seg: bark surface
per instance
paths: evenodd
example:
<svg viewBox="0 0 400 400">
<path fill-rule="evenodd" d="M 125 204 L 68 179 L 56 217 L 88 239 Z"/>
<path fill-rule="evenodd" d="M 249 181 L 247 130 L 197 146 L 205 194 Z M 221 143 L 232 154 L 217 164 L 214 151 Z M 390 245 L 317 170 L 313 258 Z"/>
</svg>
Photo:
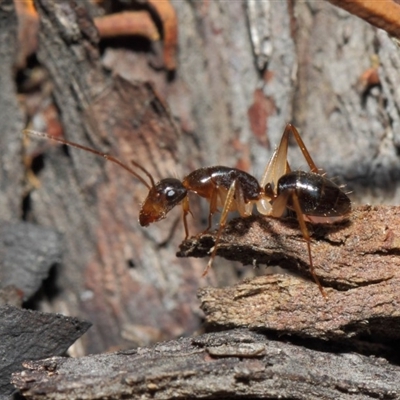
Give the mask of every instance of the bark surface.
<svg viewBox="0 0 400 400">
<path fill-rule="evenodd" d="M 400 394 L 398 383 L 400 376 L 400 367 L 388 364 L 385 360 L 353 354 L 330 353 L 269 339 L 263 335 L 245 330 L 234 330 L 163 343 L 152 348 L 73 359 L 56 357 L 38 362 L 27 362 L 24 374 L 15 374 L 13 382 L 29 399 L 96 399 L 103 398 L 122 399 L 126 398 L 161 399 L 205 398 L 210 399 L 235 398 L 304 399 L 353 399 L 381 398 L 396 399 Z"/>
<path fill-rule="evenodd" d="M 77 316 L 94 324 L 91 330 L 69 353 L 74 356 L 162 343 L 142 351 L 160 355 L 160 360 L 184 360 L 197 338 L 177 342 L 161 342 L 201 330 L 203 319 L 221 329 L 244 327 L 276 334 L 276 346 L 285 346 L 288 335 L 297 342 L 288 362 L 303 352 L 309 353 L 308 366 L 294 376 L 299 390 L 283 372 L 276 381 L 264 358 L 261 366 L 245 365 L 250 376 L 256 376 L 246 390 L 247 396 L 278 398 L 282 392 L 288 398 L 337 398 L 399 397 L 395 377 L 398 333 L 398 210 L 381 204 L 399 204 L 400 147 L 400 55 L 398 45 L 385 32 L 324 1 L 231 1 L 215 0 L 208 2 L 173 0 L 138 2 L 132 9 L 128 2 L 91 2 L 87 0 L 35 0 L 36 14 L 28 2 L 6 0 L 0 4 L 1 104 L 0 218 L 15 223 L 23 219 L 40 225 L 45 231 L 62 233 L 63 259 L 32 304 L 39 309 Z M 182 177 L 200 167 L 218 164 L 242 169 L 260 177 L 288 121 L 297 126 L 317 166 L 350 190 L 355 209 L 347 223 L 328 228 L 311 226 L 312 248 L 316 271 L 329 297 L 326 302 L 309 277 L 307 248 L 296 221 L 252 218 L 231 222 L 219 249 L 222 256 L 249 264 L 276 264 L 305 277 L 267 276 L 238 283 L 240 277 L 257 275 L 251 268 L 217 258 L 212 271 L 204 280 L 201 276 L 207 260 L 174 256 L 184 235 L 178 207 L 166 219 L 143 230 L 136 221 L 141 204 L 147 193 L 145 186 L 117 166 L 91 154 L 44 141 L 24 142 L 20 133 L 26 120 L 30 127 L 113 154 L 130 166 L 132 159 L 144 166 L 156 179 L 164 177 Z M 243 396 L 247 373 L 240 368 L 237 381 L 230 366 L 242 363 L 235 353 L 234 358 L 216 359 L 229 362 L 214 390 L 205 383 L 218 378 L 219 369 L 189 381 L 166 378 L 160 393 L 173 395 L 174 388 L 181 384 L 181 397 L 224 397 Z M 144 397 L 158 394 L 158 384 L 146 381 L 152 370 L 150 360 L 142 374 L 133 373 L 129 388 L 121 380 L 115 395 L 140 392 Z M 194 194 L 191 198 L 190 234 L 202 233 L 207 223 L 208 205 Z M 184 242 L 180 255 L 205 256 L 214 243 L 212 233 Z M 61 383 L 47 385 L 41 395 L 20 374 L 14 382 L 33 396 L 62 396 Z M 351 360 L 355 368 L 345 374 L 326 363 L 318 364 L 319 357 L 337 357 L 337 347 L 345 352 L 339 360 Z M 290 167 L 307 170 L 306 163 L 296 145 L 289 145 Z M 20 282 L 16 288 L 5 287 L 0 294 L 2 301 L 21 302 Z M 310 371 L 310 382 L 301 373 L 315 366 L 330 378 L 327 388 Z M 36 276 L 28 290 L 31 297 L 50 265 L 35 266 Z M 373 369 L 380 359 L 349 355 L 349 351 L 388 357 L 387 369 Z M 42 385 L 42 372 L 53 382 L 58 373 L 29 362 Z M 120 16 L 131 30 L 122 38 L 111 24 Z M 59 236 L 37 234 L 44 242 L 35 255 L 52 246 Z M 237 346 L 236 335 L 221 334 L 227 346 Z M 93 389 L 85 380 L 75 380 L 81 391 Z M 132 367 L 117 363 L 114 377 Z M 177 347 L 179 356 L 170 359 L 169 345 Z M 254 344 L 267 339 L 247 332 Z M 56 360 L 60 367 L 80 360 Z M 107 393 L 108 380 L 104 378 L 100 389 Z M 214 349 L 206 354 L 213 360 L 217 357 Z M 62 375 L 67 386 L 74 378 Z M 84 358 L 88 365 L 97 358 Z M 200 287 L 200 302 L 194 295 Z M 359 370 L 366 374 L 358 382 Z M 357 1 L 354 7 L 371 2 Z M 334 375 L 341 377 L 335 387 Z M 356 206 L 371 203 L 377 207 Z"/>
</svg>

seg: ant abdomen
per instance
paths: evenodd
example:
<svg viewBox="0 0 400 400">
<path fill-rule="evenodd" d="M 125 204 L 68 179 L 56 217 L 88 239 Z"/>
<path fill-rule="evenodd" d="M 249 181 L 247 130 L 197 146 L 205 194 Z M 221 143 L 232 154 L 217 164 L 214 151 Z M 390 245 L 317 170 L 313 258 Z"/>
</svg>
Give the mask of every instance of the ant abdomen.
<svg viewBox="0 0 400 400">
<path fill-rule="evenodd" d="M 342 191 L 340 187 L 330 180 L 319 174 L 310 172 L 300 171 L 292 171 L 282 176 L 278 181 L 277 190 L 278 196 L 288 191 L 294 191 L 297 195 L 302 213 L 308 221 L 326 223 L 335 222 L 343 219 L 348 215 L 351 210 L 351 202 L 347 195 Z M 287 207 L 294 210 L 293 200 L 293 196 L 288 196 Z"/>
</svg>

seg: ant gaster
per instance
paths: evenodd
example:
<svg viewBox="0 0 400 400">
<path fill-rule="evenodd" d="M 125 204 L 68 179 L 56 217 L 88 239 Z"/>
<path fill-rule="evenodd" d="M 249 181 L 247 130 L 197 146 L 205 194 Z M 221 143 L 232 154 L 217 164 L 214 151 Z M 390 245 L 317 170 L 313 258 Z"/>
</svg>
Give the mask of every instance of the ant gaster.
<svg viewBox="0 0 400 400">
<path fill-rule="evenodd" d="M 134 167 L 143 172 L 149 181 L 134 170 L 114 157 L 75 143 L 43 133 L 25 129 L 24 133 L 46 138 L 93 153 L 117 164 L 129 172 L 148 188 L 149 192 L 140 209 L 139 220 L 141 226 L 147 226 L 151 223 L 164 219 L 170 210 L 179 204 L 182 205 L 185 240 L 189 235 L 186 215 L 190 212 L 188 192 L 192 192 L 208 200 L 210 205 L 209 210 L 207 232 L 211 227 L 213 215 L 221 208 L 220 223 L 209 261 L 203 275 L 207 273 L 215 257 L 221 234 L 226 224 L 229 211 L 236 211 L 243 217 L 250 216 L 255 205 L 260 214 L 277 218 L 282 217 L 287 209 L 293 210 L 296 214 L 302 234 L 307 244 L 309 259 L 310 272 L 324 297 L 325 293 L 315 273 L 311 253 L 311 240 L 306 223 L 332 223 L 345 219 L 351 211 L 351 203 L 349 198 L 337 185 L 320 173 L 304 144 L 296 128 L 292 124 L 287 124 L 279 145 L 273 154 L 259 183 L 256 178 L 241 170 L 222 166 L 214 166 L 197 169 L 181 180 L 173 178 L 165 178 L 156 183 L 150 173 L 137 162 L 131 161 Z M 292 171 L 287 160 L 289 134 L 293 135 L 310 168 L 310 172 Z"/>
</svg>

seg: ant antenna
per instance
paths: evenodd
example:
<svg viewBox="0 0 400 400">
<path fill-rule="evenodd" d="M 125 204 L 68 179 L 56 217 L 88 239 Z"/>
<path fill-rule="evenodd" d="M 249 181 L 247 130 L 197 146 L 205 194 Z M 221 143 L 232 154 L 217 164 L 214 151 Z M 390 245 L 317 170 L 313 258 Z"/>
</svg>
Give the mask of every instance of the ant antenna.
<svg viewBox="0 0 400 400">
<path fill-rule="evenodd" d="M 131 160 L 132 164 L 143 172 L 149 179 L 151 184 L 150 184 L 137 173 L 118 159 L 112 156 L 73 142 L 44 133 L 28 129 L 23 130 L 23 134 L 28 135 L 34 135 L 40 137 L 49 139 L 63 144 L 83 150 L 94 154 L 102 157 L 120 166 L 134 176 L 150 190 L 155 184 L 154 180 L 150 173 L 142 166 L 135 161 Z"/>
</svg>

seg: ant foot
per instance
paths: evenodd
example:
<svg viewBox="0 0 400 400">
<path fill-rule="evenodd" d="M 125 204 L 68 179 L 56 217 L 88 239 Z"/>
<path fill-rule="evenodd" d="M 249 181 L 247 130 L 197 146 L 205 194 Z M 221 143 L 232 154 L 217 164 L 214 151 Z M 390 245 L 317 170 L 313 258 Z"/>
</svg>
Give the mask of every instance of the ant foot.
<svg viewBox="0 0 400 400">
<path fill-rule="evenodd" d="M 202 277 L 205 277 L 206 276 L 208 272 L 211 267 L 211 260 L 210 260 L 207 265 L 202 274 Z"/>
</svg>

